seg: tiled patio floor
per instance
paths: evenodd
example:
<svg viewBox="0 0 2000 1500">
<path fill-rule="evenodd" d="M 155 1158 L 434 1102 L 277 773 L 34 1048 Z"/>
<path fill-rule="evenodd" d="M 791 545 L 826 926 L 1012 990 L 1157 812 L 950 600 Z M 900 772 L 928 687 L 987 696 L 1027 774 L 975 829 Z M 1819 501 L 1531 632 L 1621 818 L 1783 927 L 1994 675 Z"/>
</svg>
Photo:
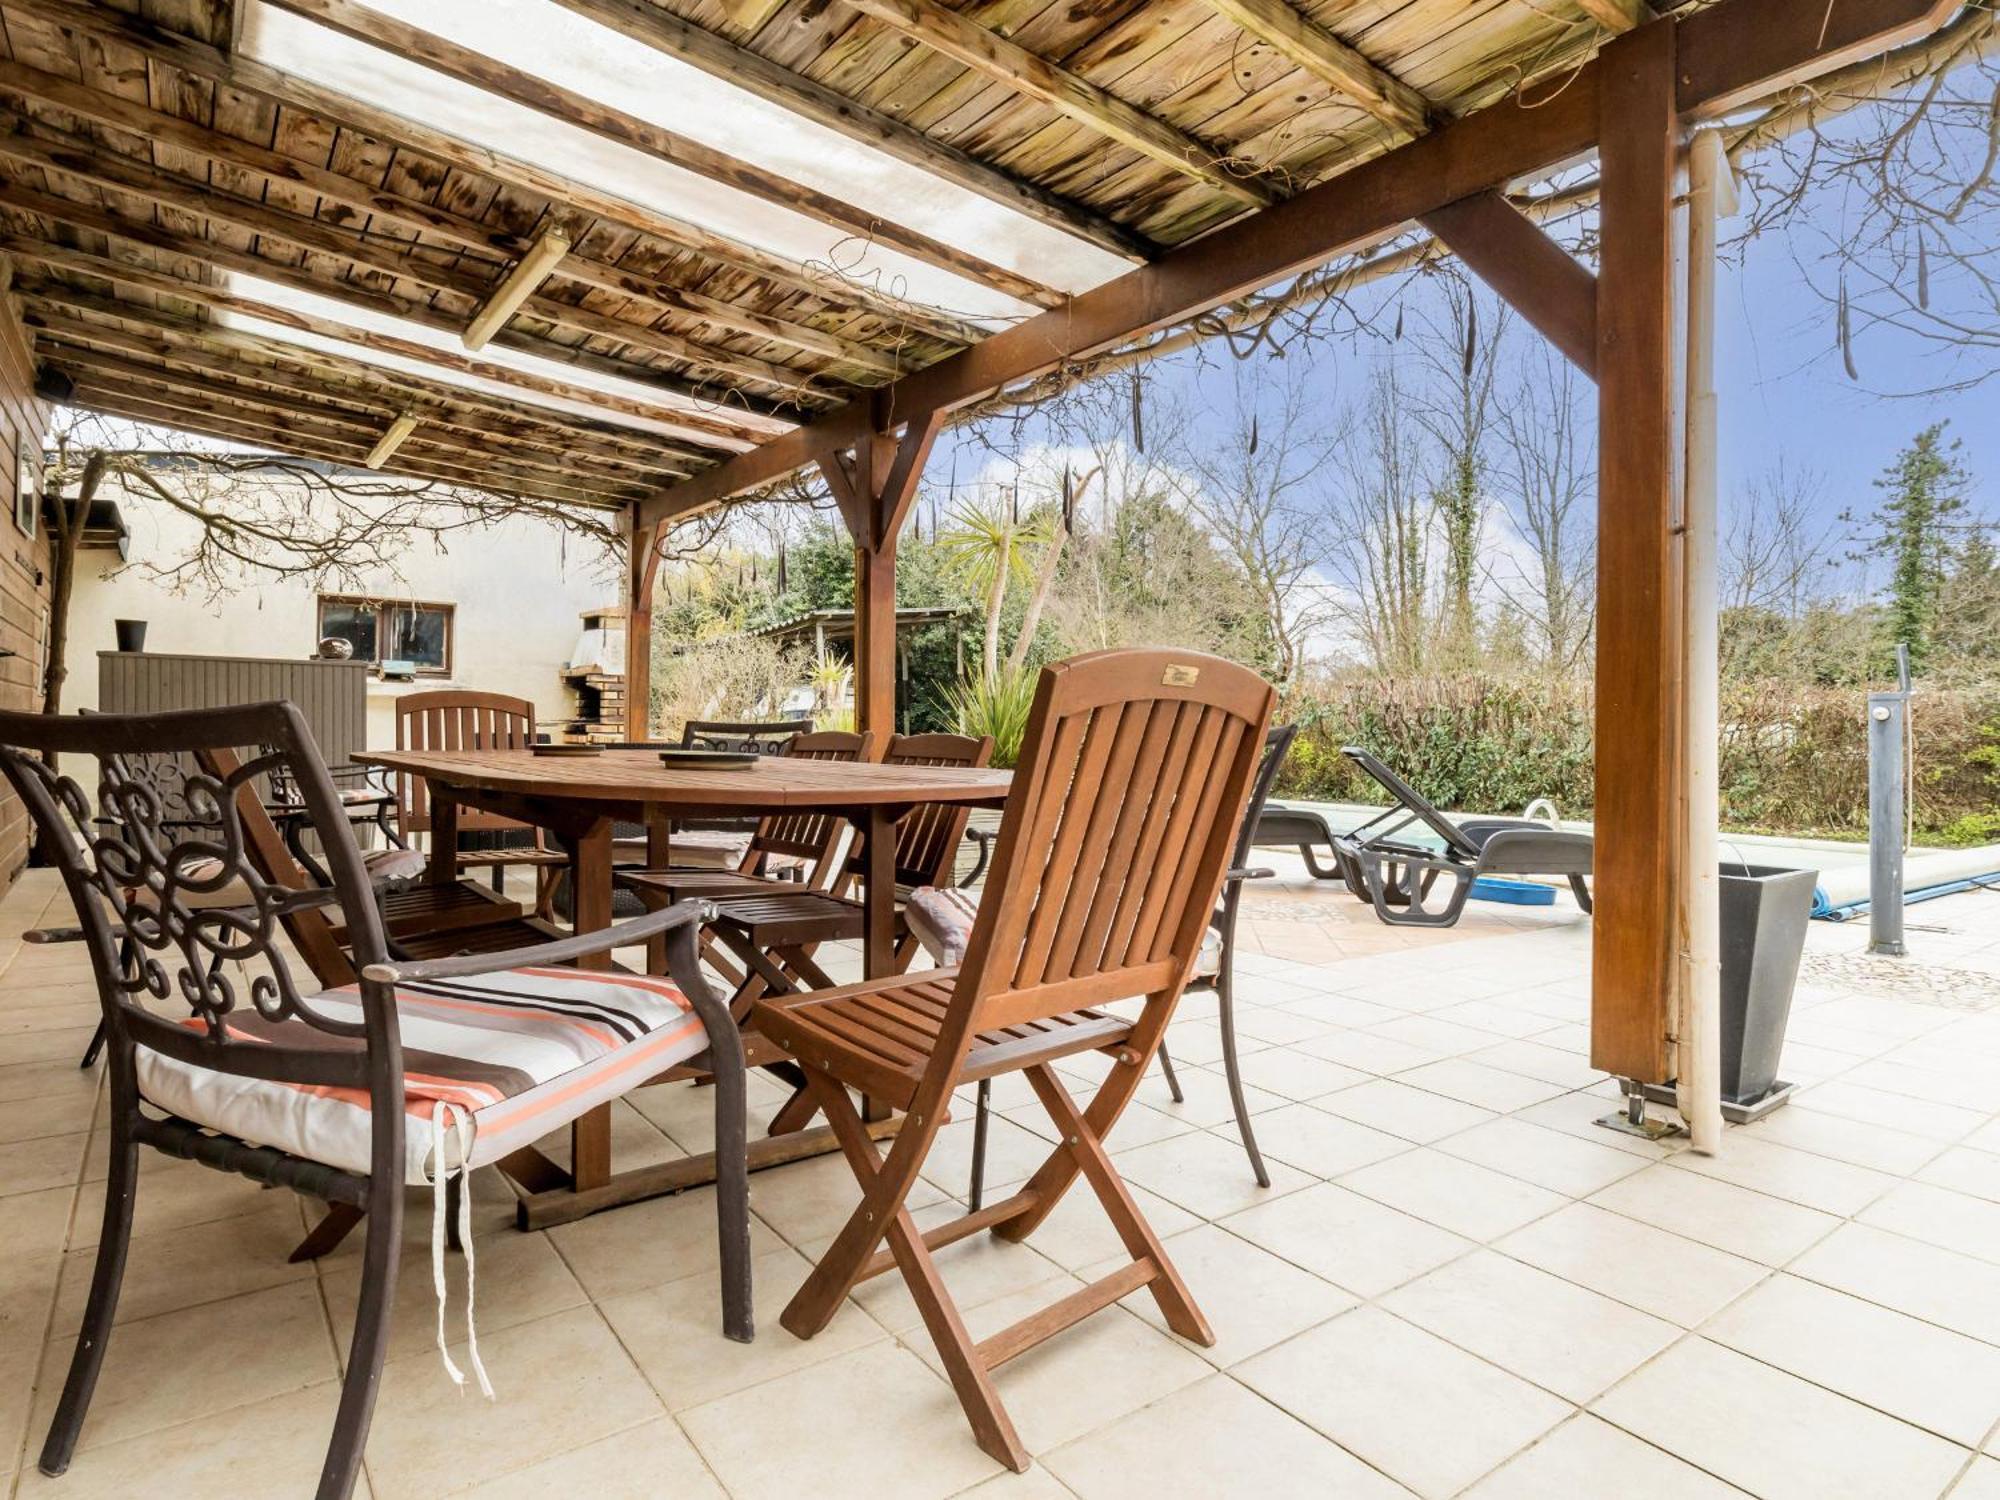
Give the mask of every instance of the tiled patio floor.
<svg viewBox="0 0 2000 1500">
<path fill-rule="evenodd" d="M 1711 1161 L 1597 1128 L 1616 1092 L 1586 1066 L 1588 926 L 1564 900 L 1551 914 L 1480 906 L 1451 934 L 1399 933 L 1300 878 L 1259 890 L 1242 963 L 1244 1066 L 1274 1184 L 1258 1190 L 1234 1140 L 1210 999 L 1192 997 L 1170 1033 L 1188 1101 L 1151 1079 L 1110 1143 L 1220 1337 L 1204 1351 L 1164 1332 L 1144 1292 L 1002 1369 L 997 1383 L 1038 1463 L 1028 1476 L 1005 1475 L 973 1445 L 912 1305 L 892 1277 L 868 1285 L 819 1339 L 797 1342 L 776 1316 L 856 1196 L 838 1159 L 801 1163 L 754 1179 L 760 1337 L 746 1348 L 719 1336 L 709 1193 L 647 1203 L 539 1235 L 515 1233 L 503 1183 L 475 1178 L 479 1331 L 497 1402 L 455 1391 L 435 1355 L 426 1201 L 412 1207 L 397 1326 L 367 1461 L 373 1496 L 795 1497 L 1304 1496 L 1649 1497 L 2000 1497 L 2000 1435 L 2000 895 L 1975 893 L 1911 910 L 1923 969 L 1886 971 L 1857 958 L 1861 929 L 1815 927 L 1784 1071 L 1812 1087 Z M 297 1200 L 189 1164 L 148 1162 L 119 1326 L 74 1468 L 58 1482 L 32 1469 L 78 1320 L 99 1210 L 98 1079 L 75 1069 L 97 1006 L 75 951 L 21 946 L 14 935 L 68 905 L 42 872 L 30 872 L 0 906 L 0 1481 L 20 1497 L 308 1495 L 328 1431 L 358 1272 L 352 1246 L 311 1268 L 284 1261 L 306 1222 Z M 977 1237 L 939 1255 L 976 1337 L 1063 1293 L 1118 1250 L 1093 1204 L 1077 1194 L 1023 1247 Z M 641 1091 L 618 1115 L 622 1160 L 703 1150 L 708 1096 L 677 1086 Z M 1039 1164 L 1044 1126 L 1025 1087 L 1002 1086 L 989 1177 L 1000 1188 Z M 947 1214 L 964 1186 L 970 1119 L 947 1127 L 919 1216 Z"/>
</svg>

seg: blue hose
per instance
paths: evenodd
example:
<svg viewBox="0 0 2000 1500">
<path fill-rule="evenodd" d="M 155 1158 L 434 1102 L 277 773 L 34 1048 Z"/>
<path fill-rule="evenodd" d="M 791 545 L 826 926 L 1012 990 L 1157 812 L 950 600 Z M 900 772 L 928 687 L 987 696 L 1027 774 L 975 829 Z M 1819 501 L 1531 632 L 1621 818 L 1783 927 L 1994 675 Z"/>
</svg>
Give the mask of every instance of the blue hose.
<svg viewBox="0 0 2000 1500">
<path fill-rule="evenodd" d="M 1904 901 L 1905 906 L 1975 889 L 1991 890 L 2000 889 L 2000 870 L 1983 875 L 1963 878 L 1905 892 Z M 1837 904 L 1831 902 L 1823 888 L 1815 887 L 1811 918 L 1841 922 L 1865 913 L 1873 903 L 1868 897 Z"/>
</svg>

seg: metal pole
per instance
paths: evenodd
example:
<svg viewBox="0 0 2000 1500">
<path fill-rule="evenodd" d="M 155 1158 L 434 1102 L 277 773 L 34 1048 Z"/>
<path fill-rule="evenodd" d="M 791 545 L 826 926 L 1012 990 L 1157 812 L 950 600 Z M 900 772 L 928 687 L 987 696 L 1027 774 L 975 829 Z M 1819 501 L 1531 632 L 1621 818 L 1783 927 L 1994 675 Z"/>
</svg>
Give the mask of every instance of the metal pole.
<svg viewBox="0 0 2000 1500">
<path fill-rule="evenodd" d="M 1906 952 L 1904 940 L 1905 736 L 1906 695 L 1899 692 L 1882 692 L 1868 695 L 1870 872 L 1870 953 L 1901 956 Z"/>
</svg>

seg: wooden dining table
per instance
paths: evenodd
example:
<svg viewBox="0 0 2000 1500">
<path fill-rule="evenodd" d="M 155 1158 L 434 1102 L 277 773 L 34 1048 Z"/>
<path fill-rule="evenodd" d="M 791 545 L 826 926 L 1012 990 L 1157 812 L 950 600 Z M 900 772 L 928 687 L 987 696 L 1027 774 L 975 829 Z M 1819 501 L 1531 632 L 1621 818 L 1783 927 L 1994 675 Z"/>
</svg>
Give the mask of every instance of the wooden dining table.
<svg viewBox="0 0 2000 1500">
<path fill-rule="evenodd" d="M 431 804 L 429 881 L 456 881 L 458 807 L 474 807 L 549 830 L 570 857 L 572 925 L 580 933 L 611 925 L 614 825 L 621 822 L 645 826 L 649 869 L 671 864 L 672 824 L 678 820 L 814 811 L 836 813 L 863 835 L 864 974 L 872 979 L 895 972 L 895 824 L 914 807 L 936 802 L 995 808 L 1007 798 L 1011 773 L 992 769 L 829 761 L 771 755 L 732 769 L 668 765 L 652 750 L 607 750 L 594 755 L 545 755 L 528 749 L 376 751 L 353 756 L 355 762 L 425 779 Z M 573 1126 L 569 1169 L 537 1153 L 501 1164 L 524 1190 L 519 1218 L 524 1229 L 568 1222 L 608 1207 L 674 1192 L 714 1179 L 712 1154 L 616 1171 L 613 1166 L 609 1105 L 590 1112 Z M 816 1127 L 752 1141 L 749 1160 L 753 1170 L 838 1149 L 829 1129 Z M 609 953 L 583 961 L 590 967 L 610 967 Z M 895 1127 L 887 1120 L 874 1123 L 885 1134 Z"/>
</svg>

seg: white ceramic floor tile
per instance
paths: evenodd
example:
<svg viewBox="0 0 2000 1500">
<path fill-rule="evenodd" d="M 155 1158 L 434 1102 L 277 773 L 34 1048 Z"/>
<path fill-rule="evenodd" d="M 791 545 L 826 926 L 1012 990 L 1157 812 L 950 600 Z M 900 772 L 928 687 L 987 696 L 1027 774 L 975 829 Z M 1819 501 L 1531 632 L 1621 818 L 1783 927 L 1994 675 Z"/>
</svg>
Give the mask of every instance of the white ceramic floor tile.
<svg viewBox="0 0 2000 1500">
<path fill-rule="evenodd" d="M 1486 1250 L 1447 1265 L 1387 1295 L 1382 1305 L 1405 1319 L 1573 1402 L 1589 1401 L 1680 1336 L 1679 1328 L 1527 1264 Z"/>
<path fill-rule="evenodd" d="M 2000 1203 L 1920 1183 L 1907 1183 L 1892 1190 L 1859 1216 L 1859 1221 L 1990 1261 L 2000 1261 Z"/>
<path fill-rule="evenodd" d="M 1437 1142 L 1434 1149 L 1568 1196 L 1585 1196 L 1646 1167 L 1646 1158 L 1534 1124 L 1515 1116 L 1503 1116 Z"/>
<path fill-rule="evenodd" d="M 1311 1104 L 1291 1104 L 1252 1117 L 1252 1128 L 1262 1153 L 1270 1160 L 1280 1161 L 1319 1178 L 1328 1178 L 1414 1149 L 1409 1141 L 1332 1114 Z M 1216 1133 L 1233 1140 L 1238 1136 L 1232 1125 L 1217 1127 Z"/>
<path fill-rule="evenodd" d="M 1148 1500 L 1175 1495 L 1339 1496 L 1344 1500 L 1400 1500 L 1409 1493 L 1309 1427 L 1234 1381 L 1215 1375 L 1046 1455 L 1046 1465 L 1081 1500 Z"/>
<path fill-rule="evenodd" d="M 1570 1413 L 1571 1405 L 1409 1324 L 1373 1308 L 1361 1308 L 1243 1363 L 1236 1373 L 1249 1386 L 1420 1495 L 1437 1499 L 1452 1495 L 1508 1459 Z"/>
<path fill-rule="evenodd" d="M 1829 1288 L 1781 1274 L 1768 1280 L 1703 1327 L 1704 1336 L 1967 1446 L 1977 1446 L 2000 1418 L 2000 1349 Z"/>
<path fill-rule="evenodd" d="M 1835 1228 L 1839 1221 L 1830 1215 L 1663 1163 L 1598 1191 L 1591 1203 L 1767 1265 L 1781 1265 Z"/>
<path fill-rule="evenodd" d="M 1743 1492 L 1587 1413 L 1577 1416 L 1465 1493 L 1467 1500 L 1556 1500 L 1556 1496 L 1580 1499 L 1624 1492 L 1667 1500 L 1740 1500 Z"/>
<path fill-rule="evenodd" d="M 1767 1275 L 1766 1267 L 1582 1202 L 1561 1210 L 1495 1243 L 1499 1251 L 1684 1327 L 1694 1327 Z"/>
<path fill-rule="evenodd" d="M 1324 1183 L 1228 1218 L 1222 1227 L 1358 1295 L 1375 1297 L 1468 1251 L 1473 1242 L 1339 1186 Z"/>
<path fill-rule="evenodd" d="M 1377 1079 L 1317 1100 L 1317 1106 L 1361 1124 L 1423 1145 L 1494 1118 L 1494 1113 L 1389 1079 Z"/>
<path fill-rule="evenodd" d="M 1339 1180 L 1341 1185 L 1468 1238 L 1483 1241 L 1494 1239 L 1565 1205 L 1565 1196 L 1430 1148 L 1422 1148 L 1346 1174 Z"/>
<path fill-rule="evenodd" d="M 1113 1160 L 1122 1177 L 1202 1217 L 1213 1219 L 1270 1200 L 1309 1184 L 1312 1178 L 1278 1160 L 1266 1160 L 1271 1187 L 1259 1187 L 1241 1145 L 1206 1132 L 1192 1132 L 1129 1150 L 1113 1152 Z"/>
<path fill-rule="evenodd" d="M 1719 1153 L 1708 1157 L 1689 1150 L 1670 1158 L 1672 1166 L 1842 1217 L 1854 1215 L 1895 1185 L 1898 1179 L 1888 1174 L 1799 1150 L 1739 1131 L 1725 1132 Z"/>
<path fill-rule="evenodd" d="M 1863 1224 L 1847 1224 L 1791 1264 L 1788 1271 L 1993 1345 L 2000 1345 L 2000 1278 L 1990 1262 Z"/>
<path fill-rule="evenodd" d="M 1931 1500 L 1967 1459 L 1966 1450 L 1782 1371 L 1699 1338 L 1689 1338 L 1655 1360 L 1596 1402 L 1595 1412 L 1623 1428 L 1767 1500 Z"/>
<path fill-rule="evenodd" d="M 1218 1367 L 1226 1367 L 1353 1307 L 1355 1296 L 1216 1225 L 1206 1224 L 1162 1241 L 1167 1252 L 1216 1336 L 1216 1344 L 1205 1348 L 1190 1343 L 1185 1346 Z M 1165 1319 L 1149 1289 L 1142 1289 L 1127 1296 L 1121 1305 L 1164 1332 Z M 1086 1269 L 1084 1279 L 1093 1279 L 1117 1269 L 1122 1257 Z"/>
<path fill-rule="evenodd" d="M 1398 1074 L 1398 1081 L 1475 1106 L 1504 1114 L 1568 1092 L 1563 1086 L 1540 1081 L 1465 1057 L 1453 1057 Z"/>
</svg>

